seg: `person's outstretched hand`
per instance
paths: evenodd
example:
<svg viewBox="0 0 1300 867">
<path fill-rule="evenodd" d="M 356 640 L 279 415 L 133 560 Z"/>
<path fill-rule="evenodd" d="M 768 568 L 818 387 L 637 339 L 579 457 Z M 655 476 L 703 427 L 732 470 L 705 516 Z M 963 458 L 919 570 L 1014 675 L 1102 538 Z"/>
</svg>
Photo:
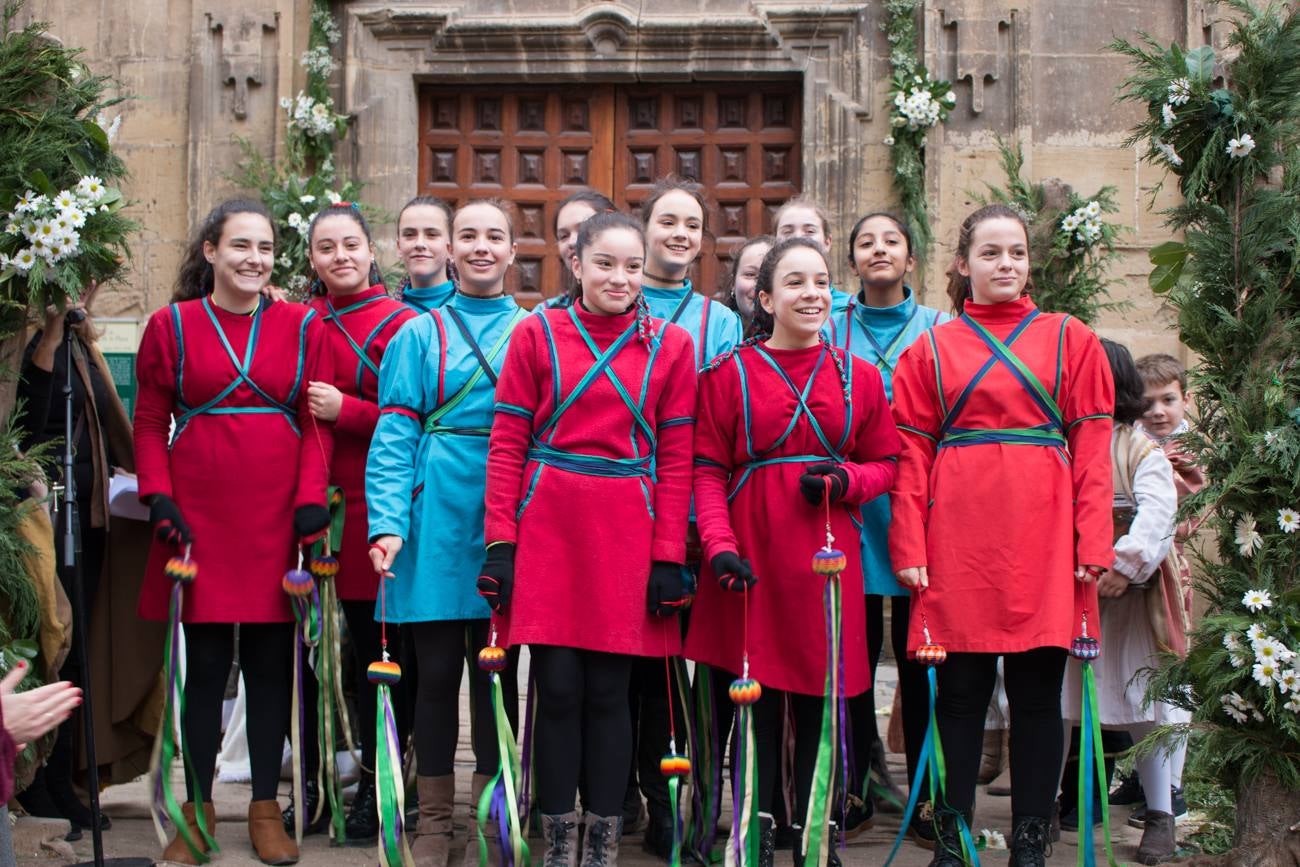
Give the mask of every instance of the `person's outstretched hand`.
<svg viewBox="0 0 1300 867">
<path fill-rule="evenodd" d="M 65 721 L 82 701 L 81 690 L 65 680 L 20 693 L 13 691 L 28 673 L 26 662 L 21 662 L 0 681 L 0 705 L 2 709 L 4 726 L 20 750 L 30 741 L 41 736 Z"/>
</svg>

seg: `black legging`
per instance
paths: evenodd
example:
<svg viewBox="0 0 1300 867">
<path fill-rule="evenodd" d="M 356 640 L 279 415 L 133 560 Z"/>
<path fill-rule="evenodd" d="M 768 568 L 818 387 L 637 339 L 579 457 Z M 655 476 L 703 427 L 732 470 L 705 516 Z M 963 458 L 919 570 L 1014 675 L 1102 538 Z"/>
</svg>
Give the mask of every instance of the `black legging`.
<svg viewBox="0 0 1300 867">
<path fill-rule="evenodd" d="M 891 646 L 897 665 L 908 782 L 914 779 L 920 751 L 928 721 L 928 690 L 925 666 L 908 658 L 907 649 L 911 596 L 891 596 Z M 875 711 L 874 688 L 848 700 L 854 757 L 852 792 L 864 794 L 870 770 L 870 752 L 879 737 Z M 866 595 L 868 649 L 873 684 L 875 683 L 884 640 L 883 595 Z M 928 780 L 923 780 L 919 801 L 928 799 Z"/>
<path fill-rule="evenodd" d="M 367 678 L 368 665 L 381 658 L 381 629 L 374 616 L 375 602 L 362 600 L 342 600 L 340 606 L 346 623 L 352 659 L 351 667 L 344 665 L 344 671 L 352 670 L 356 706 L 356 718 L 349 720 L 358 732 L 363 772 L 373 772 L 375 765 L 377 691 Z M 309 779 L 315 779 L 319 763 L 317 700 L 319 687 L 314 670 L 304 665 L 303 695 L 304 699 L 303 754 Z M 403 666 L 403 684 L 414 677 L 415 670 L 404 657 L 400 631 L 391 625 L 388 630 L 389 652 L 391 657 Z M 395 707 L 399 739 L 404 744 L 407 731 L 404 715 Z M 405 694 L 396 687 L 392 690 L 394 706 L 400 705 Z"/>
<path fill-rule="evenodd" d="M 1063 648 L 1044 647 L 1004 655 L 1004 681 L 1010 709 L 1010 760 L 1012 771 L 1012 815 L 1050 819 L 1056 795 L 1064 745 L 1061 710 L 1061 689 L 1067 654 Z M 948 806 L 969 813 L 973 808 L 986 713 L 995 686 L 997 653 L 950 653 L 945 664 L 938 668 L 937 720 L 946 758 Z"/>
<path fill-rule="evenodd" d="M 276 799 L 284 741 L 287 734 L 292 693 L 293 629 L 292 623 L 245 623 L 239 629 L 240 662 L 246 696 L 248 744 L 252 777 L 252 800 Z M 186 784 L 188 800 L 211 802 L 212 783 L 221 737 L 221 713 L 225 690 L 234 657 L 235 640 L 233 623 L 184 624 L 186 651 L 185 710 L 182 721 L 185 742 L 192 765 L 187 767 Z"/>
<path fill-rule="evenodd" d="M 459 730 L 459 692 L 462 675 L 468 661 L 470 676 L 470 720 L 471 740 L 476 759 L 476 773 L 494 775 L 499 767 L 499 755 L 492 709 L 489 675 L 477 665 L 477 654 L 489 641 L 489 620 L 422 621 L 410 624 L 420 675 L 416 689 L 414 739 L 418 774 L 422 776 L 443 776 L 452 773 Z M 512 730 L 518 727 L 518 690 L 517 685 L 518 647 L 508 651 L 509 666 L 500 673 L 504 705 Z"/>
<path fill-rule="evenodd" d="M 603 817 L 620 816 L 633 749 L 628 693 L 633 657 L 564 647 L 530 645 L 538 702 L 536 713 L 536 777 L 539 808 L 544 815 L 562 815 L 574 810 L 580 772 L 584 773 L 584 805 L 589 813 Z"/>
</svg>

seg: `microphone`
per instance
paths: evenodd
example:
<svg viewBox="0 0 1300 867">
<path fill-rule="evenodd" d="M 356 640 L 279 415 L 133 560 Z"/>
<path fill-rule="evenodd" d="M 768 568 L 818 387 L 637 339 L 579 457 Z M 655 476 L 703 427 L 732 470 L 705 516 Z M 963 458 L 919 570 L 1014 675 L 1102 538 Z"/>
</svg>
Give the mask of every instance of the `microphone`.
<svg viewBox="0 0 1300 867">
<path fill-rule="evenodd" d="M 65 318 L 65 326 L 73 326 L 84 322 L 86 318 L 86 314 L 84 310 L 79 308 L 74 308 L 67 311 Z"/>
</svg>

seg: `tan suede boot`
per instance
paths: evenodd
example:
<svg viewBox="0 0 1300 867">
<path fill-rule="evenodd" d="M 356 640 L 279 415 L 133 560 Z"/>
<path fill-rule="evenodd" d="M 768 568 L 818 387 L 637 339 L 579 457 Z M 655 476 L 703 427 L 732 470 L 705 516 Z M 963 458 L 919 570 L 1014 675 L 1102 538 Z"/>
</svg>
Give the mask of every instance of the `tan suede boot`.
<svg viewBox="0 0 1300 867">
<path fill-rule="evenodd" d="M 278 801 L 270 799 L 251 801 L 249 807 L 248 829 L 251 842 L 257 855 L 264 863 L 272 865 L 289 865 L 297 863 L 299 859 L 299 851 L 295 842 L 285 831 L 280 807 Z"/>
<path fill-rule="evenodd" d="M 448 867 L 453 833 L 452 820 L 454 804 L 454 773 L 440 776 L 416 776 L 419 801 L 419 815 L 411 841 L 411 850 L 416 867 Z"/>
<path fill-rule="evenodd" d="M 195 859 L 187 843 L 178 831 L 176 835 L 163 851 L 162 860 L 185 865 L 196 865 L 200 862 Z M 185 802 L 182 807 L 186 825 L 193 840 L 201 852 L 206 854 L 209 849 L 198 828 L 194 802 Z M 215 811 L 213 802 L 203 803 L 204 818 L 208 832 L 215 837 Z"/>
<path fill-rule="evenodd" d="M 617 867 L 618 850 L 622 834 L 623 819 L 621 815 L 612 817 L 600 817 L 587 813 L 584 818 L 585 830 L 582 863 L 583 867 Z"/>
<path fill-rule="evenodd" d="M 471 795 L 469 805 L 469 823 L 467 843 L 462 867 L 477 867 L 479 862 L 478 823 L 478 805 L 483 793 L 493 778 L 489 775 L 474 773 L 471 782 Z M 483 835 L 487 845 L 489 867 L 500 867 L 503 861 L 501 852 L 499 826 L 484 816 Z"/>
<path fill-rule="evenodd" d="M 542 867 L 576 867 L 578 859 L 578 833 L 577 829 L 578 819 L 577 813 L 572 811 L 566 814 L 554 815 L 543 814 L 541 818 L 543 839 L 546 845 Z"/>
</svg>

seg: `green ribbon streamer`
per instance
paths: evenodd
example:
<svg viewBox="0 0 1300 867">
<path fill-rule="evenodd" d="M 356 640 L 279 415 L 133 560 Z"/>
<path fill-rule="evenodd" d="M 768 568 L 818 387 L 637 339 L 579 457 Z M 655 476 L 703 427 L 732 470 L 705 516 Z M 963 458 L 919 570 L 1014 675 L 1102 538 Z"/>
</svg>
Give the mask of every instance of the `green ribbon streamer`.
<svg viewBox="0 0 1300 867">
<path fill-rule="evenodd" d="M 1097 711 L 1099 704 L 1093 667 L 1090 661 L 1083 660 L 1081 665 L 1083 686 L 1081 731 L 1078 779 L 1078 799 L 1080 818 L 1080 841 L 1077 861 L 1078 867 L 1092 867 L 1096 864 L 1095 847 L 1091 839 L 1092 819 L 1092 779 L 1095 774 L 1100 799 L 1104 847 L 1109 867 L 1118 867 L 1114 856 L 1109 817 L 1109 796 L 1106 778 L 1104 749 L 1102 744 L 1100 719 Z M 1088 840 L 1085 845 L 1082 836 L 1088 834 Z"/>
<path fill-rule="evenodd" d="M 821 865 L 825 862 L 827 853 L 828 824 L 833 813 L 834 789 L 834 773 L 838 750 L 838 716 L 837 697 L 842 686 L 839 681 L 839 651 L 842 605 L 839 573 L 827 577 L 824 594 L 826 609 L 828 613 L 827 624 L 828 659 L 821 730 L 804 830 L 803 845 L 805 864 Z"/>
<path fill-rule="evenodd" d="M 735 852 L 740 851 L 740 863 L 734 867 L 757 867 L 759 860 L 759 848 L 761 829 L 757 797 L 757 769 L 752 705 L 738 705 L 737 711 L 735 748 L 733 754 L 739 767 L 740 792 L 733 791 L 733 798 L 738 799 L 740 805 L 738 826 L 733 828 L 727 850 L 728 862 L 732 862 Z"/>
<path fill-rule="evenodd" d="M 395 723 L 390 725 L 393 714 L 390 689 L 386 683 L 379 683 L 377 687 L 376 733 L 377 739 L 375 785 L 377 795 L 380 830 L 378 842 L 378 855 L 382 867 L 401 867 L 409 862 L 410 857 L 401 828 L 404 796 L 399 745 L 396 741 Z"/>
<path fill-rule="evenodd" d="M 489 855 L 487 842 L 482 829 L 485 821 L 495 821 L 491 815 L 493 798 L 499 785 L 504 788 L 504 805 L 507 812 L 508 839 L 514 867 L 528 867 L 530 856 L 518 807 L 517 793 L 522 771 L 517 746 L 508 720 L 499 674 L 493 671 L 490 675 L 492 704 L 499 756 L 499 769 L 484 790 L 476 807 L 475 826 L 479 847 L 479 867 L 487 867 Z"/>
<path fill-rule="evenodd" d="M 670 807 L 673 823 L 673 837 L 669 867 L 681 867 L 682 833 L 682 822 L 680 812 L 680 792 L 681 776 L 671 776 L 668 781 Z"/>
<path fill-rule="evenodd" d="M 166 664 L 164 710 L 151 761 L 155 790 L 161 792 L 165 812 L 197 863 L 206 865 L 211 858 L 200 849 L 190 832 L 181 807 L 174 792 L 170 771 L 177 753 L 181 754 L 184 767 L 195 793 L 199 791 L 198 781 L 184 739 L 177 745 L 176 736 L 185 712 L 184 683 L 175 664 L 177 649 L 173 641 L 180 628 L 184 587 L 178 584 L 173 591 L 169 608 L 169 620 L 164 649 Z M 212 853 L 220 851 L 219 846 L 207 827 L 205 812 L 202 803 L 195 805 L 196 823 L 202 839 Z M 154 824 L 160 840 L 165 846 L 167 841 L 157 810 L 153 810 Z"/>
</svg>

